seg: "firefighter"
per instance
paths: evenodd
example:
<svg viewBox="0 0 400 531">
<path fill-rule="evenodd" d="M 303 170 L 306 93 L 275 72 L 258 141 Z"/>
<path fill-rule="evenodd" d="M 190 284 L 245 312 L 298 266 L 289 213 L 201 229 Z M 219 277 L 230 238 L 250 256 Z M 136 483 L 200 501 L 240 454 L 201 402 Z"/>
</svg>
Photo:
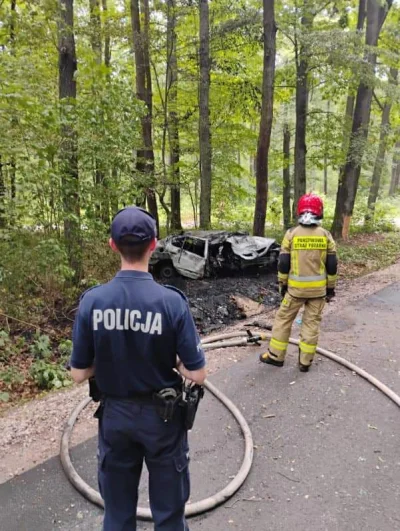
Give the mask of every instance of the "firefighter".
<svg viewBox="0 0 400 531">
<path fill-rule="evenodd" d="M 300 309 L 304 306 L 299 348 L 299 370 L 306 373 L 311 366 L 317 347 L 321 319 L 325 301 L 329 302 L 335 295 L 335 287 L 337 275 L 337 266 L 336 245 L 330 233 L 321 226 L 323 215 L 323 201 L 318 195 L 308 194 L 301 197 L 297 207 L 298 225 L 287 231 L 282 243 L 278 269 L 279 290 L 283 300 L 275 318 L 268 352 L 260 354 L 260 361 L 269 364 L 280 367 L 284 365 L 285 358 L 292 325 Z"/>
</svg>

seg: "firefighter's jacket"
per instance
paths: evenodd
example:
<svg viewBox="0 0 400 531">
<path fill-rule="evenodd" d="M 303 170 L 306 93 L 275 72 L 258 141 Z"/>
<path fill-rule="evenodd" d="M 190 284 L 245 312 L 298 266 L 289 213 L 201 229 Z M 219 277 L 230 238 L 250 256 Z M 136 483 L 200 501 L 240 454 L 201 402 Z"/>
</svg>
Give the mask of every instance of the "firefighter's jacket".
<svg viewBox="0 0 400 531">
<path fill-rule="evenodd" d="M 299 225 L 287 231 L 282 243 L 278 269 L 278 277 L 280 285 L 287 285 L 289 294 L 299 298 L 316 298 L 326 296 L 326 289 L 335 287 L 337 275 L 337 267 L 336 246 L 330 232 L 319 226 L 305 226 Z"/>
</svg>

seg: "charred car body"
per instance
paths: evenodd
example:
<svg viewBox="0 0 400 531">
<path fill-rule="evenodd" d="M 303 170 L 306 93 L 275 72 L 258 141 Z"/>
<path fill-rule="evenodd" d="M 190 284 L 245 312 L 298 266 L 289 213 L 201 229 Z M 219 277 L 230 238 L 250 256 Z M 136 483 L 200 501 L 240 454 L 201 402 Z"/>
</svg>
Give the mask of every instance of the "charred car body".
<svg viewBox="0 0 400 531">
<path fill-rule="evenodd" d="M 187 278 L 198 279 L 215 275 L 220 271 L 232 270 L 236 271 L 251 267 L 270 268 L 277 264 L 280 248 L 275 239 L 251 236 L 245 232 L 209 231 L 193 231 L 167 237 L 159 241 L 150 261 L 150 265 L 153 272 L 162 279 L 167 280 L 177 273 Z"/>
</svg>

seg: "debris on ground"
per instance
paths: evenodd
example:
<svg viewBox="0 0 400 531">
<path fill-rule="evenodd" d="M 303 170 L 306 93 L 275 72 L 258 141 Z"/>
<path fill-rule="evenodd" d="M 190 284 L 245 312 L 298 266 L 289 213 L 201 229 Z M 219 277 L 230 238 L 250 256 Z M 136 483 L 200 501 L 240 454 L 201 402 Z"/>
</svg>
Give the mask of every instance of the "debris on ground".
<svg viewBox="0 0 400 531">
<path fill-rule="evenodd" d="M 191 311 L 200 333 L 206 334 L 219 329 L 236 321 L 245 319 L 263 313 L 267 309 L 277 307 L 280 301 L 276 273 L 256 273 L 250 274 L 247 270 L 246 275 L 242 273 L 223 278 L 200 280 L 191 280 L 180 277 L 172 279 L 169 283 L 184 292 L 188 299 Z"/>
<path fill-rule="evenodd" d="M 246 318 L 261 314 L 266 310 L 264 305 L 251 299 L 250 298 L 238 295 L 232 295 L 232 299 L 238 308 L 238 309 L 242 311 L 245 318 Z"/>
</svg>

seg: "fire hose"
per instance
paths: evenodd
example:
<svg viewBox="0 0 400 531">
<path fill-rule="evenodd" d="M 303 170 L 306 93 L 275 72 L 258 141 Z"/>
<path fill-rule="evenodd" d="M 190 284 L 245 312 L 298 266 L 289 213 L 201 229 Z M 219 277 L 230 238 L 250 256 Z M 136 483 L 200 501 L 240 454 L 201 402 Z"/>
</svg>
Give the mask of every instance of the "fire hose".
<svg viewBox="0 0 400 531">
<path fill-rule="evenodd" d="M 184 514 L 189 517 L 197 515 L 213 509 L 222 504 L 236 493 L 245 481 L 251 469 L 253 458 L 253 438 L 249 427 L 244 417 L 234 403 L 206 379 L 205 388 L 215 396 L 233 416 L 241 429 L 244 440 L 244 454 L 241 466 L 235 477 L 222 490 L 207 498 L 187 505 Z M 98 506 L 104 508 L 104 503 L 99 493 L 84 481 L 74 467 L 70 455 L 70 441 L 74 426 L 80 414 L 91 402 L 91 398 L 87 397 L 78 404 L 71 414 L 65 426 L 61 441 L 60 454 L 62 466 L 67 477 L 73 486 L 88 500 Z M 202 340 L 203 348 L 207 350 L 254 344 L 259 345 L 259 342 L 271 338 L 270 334 L 253 335 L 248 331 L 239 332 L 216 335 Z M 318 347 L 317 353 L 347 368 L 368 381 L 400 407 L 400 396 L 379 380 L 358 366 L 328 350 Z M 152 520 L 150 509 L 138 507 L 137 512 L 137 518 L 141 520 Z M 290 338 L 289 342 L 294 345 L 300 345 L 298 340 Z"/>
</svg>

